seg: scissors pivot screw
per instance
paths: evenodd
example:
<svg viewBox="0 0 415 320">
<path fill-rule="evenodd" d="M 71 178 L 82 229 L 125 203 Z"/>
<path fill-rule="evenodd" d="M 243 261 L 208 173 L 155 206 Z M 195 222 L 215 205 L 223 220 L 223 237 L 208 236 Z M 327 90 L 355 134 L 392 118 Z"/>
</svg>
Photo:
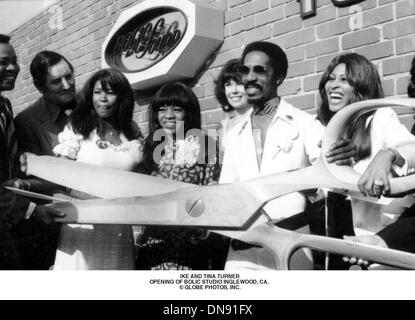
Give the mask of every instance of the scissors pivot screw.
<svg viewBox="0 0 415 320">
<path fill-rule="evenodd" d="M 204 202 L 201 200 L 197 199 L 193 199 L 191 200 L 187 200 L 185 205 L 185 209 L 188 214 L 192 217 L 199 217 L 204 213 L 205 207 Z"/>
</svg>

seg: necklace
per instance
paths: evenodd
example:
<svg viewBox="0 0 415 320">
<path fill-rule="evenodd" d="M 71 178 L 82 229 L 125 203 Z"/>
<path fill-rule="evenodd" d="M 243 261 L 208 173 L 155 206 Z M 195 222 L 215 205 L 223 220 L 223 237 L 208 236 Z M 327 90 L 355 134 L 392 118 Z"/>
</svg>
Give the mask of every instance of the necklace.
<svg viewBox="0 0 415 320">
<path fill-rule="evenodd" d="M 105 131 L 112 137 L 114 137 L 117 133 L 118 135 L 118 130 L 114 129 L 113 126 L 109 123 L 105 121 L 104 120 Z"/>
</svg>

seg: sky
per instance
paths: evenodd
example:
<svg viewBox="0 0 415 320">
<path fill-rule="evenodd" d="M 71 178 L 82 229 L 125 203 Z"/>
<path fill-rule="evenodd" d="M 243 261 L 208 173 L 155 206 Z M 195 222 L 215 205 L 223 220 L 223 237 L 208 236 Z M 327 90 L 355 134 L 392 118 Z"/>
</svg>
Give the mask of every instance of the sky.
<svg viewBox="0 0 415 320">
<path fill-rule="evenodd" d="M 57 0 L 0 0 L 0 33 L 8 34 L 30 19 L 35 16 L 44 9 L 56 1 Z"/>
</svg>

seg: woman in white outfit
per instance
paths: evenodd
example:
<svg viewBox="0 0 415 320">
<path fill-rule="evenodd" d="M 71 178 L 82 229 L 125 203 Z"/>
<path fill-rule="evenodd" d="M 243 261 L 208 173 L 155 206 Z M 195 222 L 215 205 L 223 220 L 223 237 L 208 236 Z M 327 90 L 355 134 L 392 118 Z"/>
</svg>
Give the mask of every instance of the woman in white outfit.
<svg viewBox="0 0 415 320">
<path fill-rule="evenodd" d="M 415 253 L 415 205 L 404 212 L 397 221 L 389 225 L 375 234 L 355 236 L 356 237 L 344 237 L 350 240 L 372 245 Z M 390 160 L 385 160 L 380 157 L 376 157 L 367 170 L 361 180 L 361 184 L 362 192 L 366 192 L 371 195 L 378 195 L 374 193 L 388 193 L 388 185 L 380 186 L 373 190 L 369 187 L 367 191 L 365 191 L 367 183 L 369 179 L 370 173 L 373 169 L 379 166 L 389 166 Z M 415 56 L 412 61 L 412 66 L 410 72 L 410 81 L 408 87 L 408 97 L 415 98 Z M 350 259 L 350 263 L 357 263 L 363 265 L 368 265 L 370 262 L 354 257 Z M 408 144 L 406 152 L 415 152 L 415 147 Z M 415 126 L 413 126 L 411 131 L 413 135 L 415 131 Z M 405 147 L 401 147 L 399 151 L 402 152 Z M 349 258 L 344 258 L 345 261 L 349 261 Z"/>
<path fill-rule="evenodd" d="M 412 171 L 414 157 L 411 148 L 401 146 L 415 143 L 415 137 L 401 124 L 397 115 L 392 108 L 383 108 L 365 114 L 354 120 L 350 125 L 345 136 L 353 141 L 357 149 L 356 164 L 352 167 L 361 174 L 365 173 L 359 183 L 360 190 L 366 195 L 375 196 L 381 196 L 389 191 L 389 178 L 393 175 L 405 175 Z M 319 86 L 322 103 L 319 110 L 319 118 L 326 125 L 336 112 L 354 102 L 384 97 L 381 81 L 375 66 L 363 56 L 355 53 L 341 55 L 333 59 L 323 75 Z M 356 235 L 369 235 L 378 232 L 396 220 L 399 215 L 391 215 L 387 213 L 380 212 L 377 206 L 371 205 L 369 202 L 353 199 L 351 200 L 354 231 Z M 336 215 L 333 219 L 341 219 Z"/>
<path fill-rule="evenodd" d="M 80 103 L 71 115 L 69 123 L 59 137 L 60 144 L 55 147 L 54 151 L 56 155 L 61 156 L 81 162 L 123 170 L 134 171 L 142 158 L 142 148 L 140 133 L 137 126 L 132 119 L 134 104 L 133 94 L 130 84 L 122 73 L 108 69 L 104 69 L 97 72 L 88 80 L 84 87 Z M 135 260 L 133 235 L 131 226 L 99 225 L 64 225 L 61 232 L 61 236 L 54 267 L 55 270 L 117 270 L 134 269 Z"/>
</svg>

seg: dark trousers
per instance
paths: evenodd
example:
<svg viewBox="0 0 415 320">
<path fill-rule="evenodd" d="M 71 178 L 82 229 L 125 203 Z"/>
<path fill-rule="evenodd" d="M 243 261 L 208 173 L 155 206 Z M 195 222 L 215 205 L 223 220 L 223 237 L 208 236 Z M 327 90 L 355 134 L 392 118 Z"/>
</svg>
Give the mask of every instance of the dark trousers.
<svg viewBox="0 0 415 320">
<path fill-rule="evenodd" d="M 18 251 L 16 247 L 15 242 L 9 230 L 2 220 L 0 218 L 0 270 L 21 270 L 22 268 Z"/>
<path fill-rule="evenodd" d="M 329 192 L 327 200 L 328 211 L 327 232 L 326 231 L 325 208 L 325 199 L 312 203 L 308 203 L 306 211 L 306 218 L 310 227 L 311 233 L 316 235 L 327 236 L 335 238 L 342 239 L 344 235 L 351 236 L 355 235 L 354 233 L 351 203 L 347 200 L 345 196 Z M 329 254 L 329 270 L 347 270 L 351 265 L 342 261 L 342 256 L 334 254 Z M 313 251 L 313 257 L 316 270 L 325 270 L 325 265 L 326 253 L 314 250 Z"/>
<path fill-rule="evenodd" d="M 23 270 L 49 270 L 52 265 L 53 267 L 60 234 L 60 224 L 46 225 L 35 217 L 21 223 L 12 230 L 12 234 L 20 259 Z"/>
</svg>

